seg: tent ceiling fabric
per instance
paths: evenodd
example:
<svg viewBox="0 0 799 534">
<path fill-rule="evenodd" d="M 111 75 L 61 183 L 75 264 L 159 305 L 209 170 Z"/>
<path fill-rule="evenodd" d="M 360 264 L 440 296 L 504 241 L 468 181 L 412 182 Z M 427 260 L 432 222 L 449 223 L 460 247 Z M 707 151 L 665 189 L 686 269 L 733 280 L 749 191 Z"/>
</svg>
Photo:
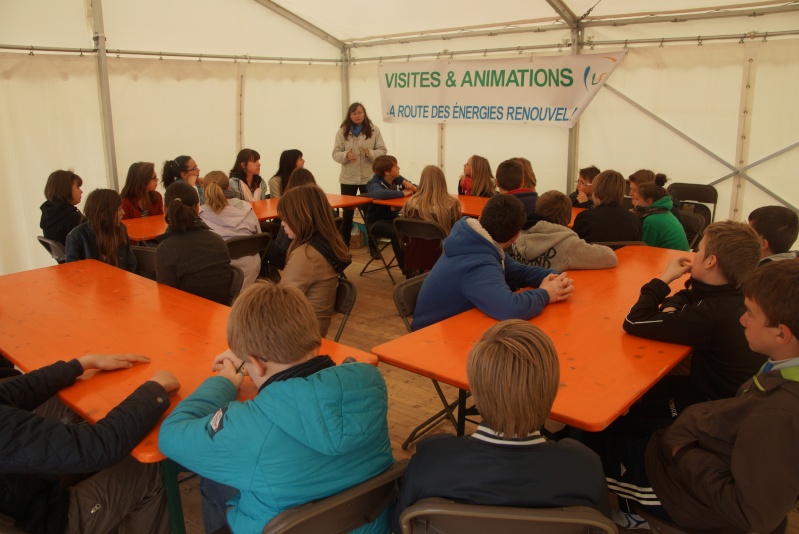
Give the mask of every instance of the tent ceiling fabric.
<svg viewBox="0 0 799 534">
<path fill-rule="evenodd" d="M 557 28 L 568 28 L 554 8 L 545 0 L 506 0 L 490 3 L 480 0 L 440 0 L 432 2 L 428 0 L 384 0 L 377 4 L 366 4 L 355 0 L 321 3 L 315 0 L 274 0 L 277 4 L 342 41 L 352 43 L 377 40 L 381 38 L 495 28 L 499 29 L 517 26 L 541 26 L 550 24 Z M 584 22 L 606 22 L 657 16 L 676 16 L 726 11 L 738 13 L 790 5 L 796 3 L 782 0 L 758 1 L 742 0 L 672 0 L 668 2 L 631 0 L 562 0 L 562 4 L 579 18 L 584 17 Z"/>
</svg>

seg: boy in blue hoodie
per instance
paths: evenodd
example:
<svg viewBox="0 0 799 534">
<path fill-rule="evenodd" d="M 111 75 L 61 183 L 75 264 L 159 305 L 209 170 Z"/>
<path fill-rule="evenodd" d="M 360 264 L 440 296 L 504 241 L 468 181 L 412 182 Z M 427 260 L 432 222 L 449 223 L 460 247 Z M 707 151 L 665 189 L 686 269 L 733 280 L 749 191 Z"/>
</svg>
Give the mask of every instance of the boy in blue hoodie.
<svg viewBox="0 0 799 534">
<path fill-rule="evenodd" d="M 226 331 L 230 350 L 217 356 L 212 367 L 220 373 L 206 380 L 194 393 L 178 405 L 162 425 L 158 445 L 164 454 L 200 475 L 238 490 L 230 501 L 226 520 L 235 533 L 260 533 L 266 523 L 282 511 L 307 502 L 330 496 L 378 475 L 393 464 L 386 417 L 387 397 L 385 382 L 376 367 L 359 362 L 336 366 L 329 356 L 318 355 L 321 344 L 317 320 L 310 304 L 299 289 L 257 281 L 238 297 L 231 310 Z M 243 403 L 236 400 L 239 389 L 247 374 L 258 389 L 256 397 Z M 380 517 L 356 531 L 360 533 L 387 532 L 388 508 Z"/>
</svg>

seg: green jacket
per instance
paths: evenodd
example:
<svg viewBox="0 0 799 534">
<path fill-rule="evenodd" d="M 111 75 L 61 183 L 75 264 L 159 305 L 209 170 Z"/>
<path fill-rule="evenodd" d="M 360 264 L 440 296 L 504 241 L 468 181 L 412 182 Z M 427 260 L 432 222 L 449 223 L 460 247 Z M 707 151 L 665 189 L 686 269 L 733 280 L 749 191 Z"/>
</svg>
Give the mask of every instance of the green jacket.
<svg viewBox="0 0 799 534">
<path fill-rule="evenodd" d="M 661 213 L 654 213 L 647 216 L 643 219 L 643 233 L 642 240 L 651 246 L 678 250 L 689 251 L 689 246 L 683 226 L 670 211 L 673 205 L 671 197 L 667 195 L 652 204 L 651 208 L 663 208 L 668 211 Z"/>
</svg>

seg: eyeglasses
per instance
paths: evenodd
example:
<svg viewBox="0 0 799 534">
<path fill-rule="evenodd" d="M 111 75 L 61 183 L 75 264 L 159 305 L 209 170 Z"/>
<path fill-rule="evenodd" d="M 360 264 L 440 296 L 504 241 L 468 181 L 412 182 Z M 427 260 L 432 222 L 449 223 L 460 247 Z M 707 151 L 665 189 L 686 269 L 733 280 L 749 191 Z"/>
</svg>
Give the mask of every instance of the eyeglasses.
<svg viewBox="0 0 799 534">
<path fill-rule="evenodd" d="M 242 362 L 238 368 L 237 369 L 237 373 L 246 376 L 248 376 L 248 372 L 246 368 L 245 367 L 245 361 L 242 361 Z"/>
<path fill-rule="evenodd" d="M 351 117 L 353 115 L 363 115 L 366 113 L 363 111 L 352 111 L 354 112 L 350 113 Z"/>
<path fill-rule="evenodd" d="M 151 179 L 151 181 L 157 181 L 158 178 L 156 174 L 154 174 Z"/>
<path fill-rule="evenodd" d="M 186 173 L 187 172 L 192 172 L 196 170 L 198 170 L 198 166 L 196 164 L 194 167 L 187 169 Z"/>
</svg>

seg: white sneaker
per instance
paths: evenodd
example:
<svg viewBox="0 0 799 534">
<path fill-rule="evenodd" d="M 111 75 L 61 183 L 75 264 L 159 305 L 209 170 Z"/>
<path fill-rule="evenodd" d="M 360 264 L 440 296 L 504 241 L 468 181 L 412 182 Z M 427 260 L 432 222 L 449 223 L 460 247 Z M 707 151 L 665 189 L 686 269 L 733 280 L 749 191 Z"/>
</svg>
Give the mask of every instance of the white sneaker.
<svg viewBox="0 0 799 534">
<path fill-rule="evenodd" d="M 649 523 L 642 517 L 636 514 L 623 512 L 617 509 L 612 509 L 612 520 L 618 525 L 623 528 L 630 530 L 644 529 L 651 530 Z"/>
</svg>

